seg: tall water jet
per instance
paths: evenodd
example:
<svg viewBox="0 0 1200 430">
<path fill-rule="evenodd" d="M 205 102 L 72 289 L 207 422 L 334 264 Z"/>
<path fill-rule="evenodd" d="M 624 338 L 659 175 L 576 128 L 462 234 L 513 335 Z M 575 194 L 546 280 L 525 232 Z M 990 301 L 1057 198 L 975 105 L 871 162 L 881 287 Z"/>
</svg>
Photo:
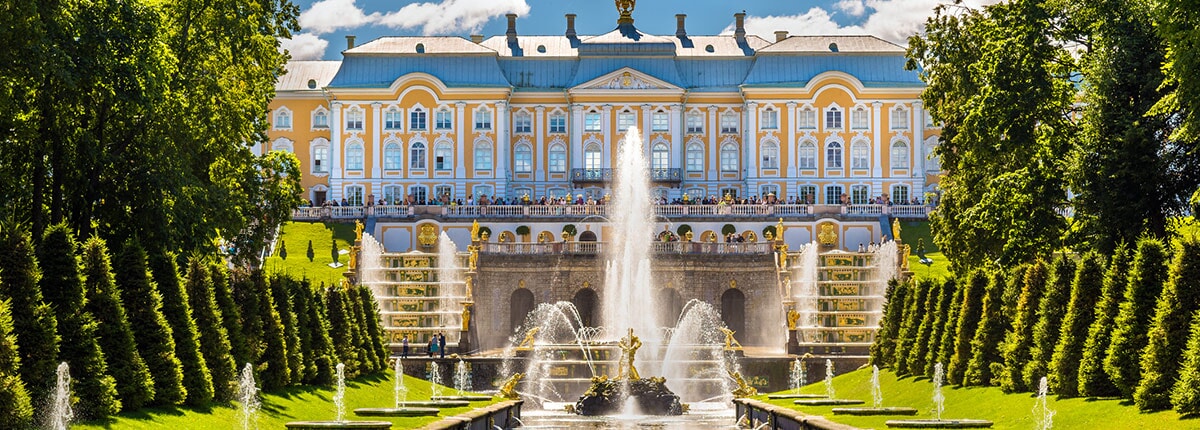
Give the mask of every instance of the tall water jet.
<svg viewBox="0 0 1200 430">
<path fill-rule="evenodd" d="M 825 377 L 824 381 L 826 390 L 826 394 L 829 399 L 834 399 L 836 398 L 834 386 L 833 385 L 834 369 L 832 361 L 830 359 L 826 359 L 825 364 Z"/>
<path fill-rule="evenodd" d="M 395 408 L 400 408 L 407 399 L 408 390 L 405 383 L 402 360 L 399 358 L 394 359 L 394 390 Z"/>
<path fill-rule="evenodd" d="M 619 145 L 612 197 L 609 207 L 611 234 L 606 240 L 608 244 L 602 324 L 619 332 L 629 327 L 649 341 L 658 340 L 660 323 L 655 319 L 659 312 L 651 286 L 650 265 L 650 254 L 653 237 L 653 213 L 644 145 L 636 127 L 630 127 Z M 648 348 L 651 354 L 657 348 Z"/>
<path fill-rule="evenodd" d="M 805 364 L 799 357 L 793 361 L 791 368 L 789 377 L 790 383 L 790 387 L 797 395 L 803 386 L 807 384 L 807 378 Z"/>
<path fill-rule="evenodd" d="M 711 399 L 716 396 L 726 399 L 736 386 L 728 376 L 731 371 L 737 371 L 736 364 L 726 357 L 724 346 L 725 336 L 722 331 L 725 326 L 717 309 L 707 303 L 694 299 L 685 304 L 678 322 L 671 332 L 663 358 L 661 373 L 666 379 L 667 386 L 685 402 L 697 402 Z"/>
<path fill-rule="evenodd" d="M 887 283 L 897 275 L 897 271 L 899 267 L 899 255 L 898 246 L 895 241 L 887 241 L 878 246 L 875 252 L 876 256 L 874 260 L 876 268 L 876 291 L 881 292 L 886 290 Z"/>
<path fill-rule="evenodd" d="M 793 264 L 793 295 L 799 317 L 797 321 L 798 337 L 798 342 L 814 342 L 819 340 L 813 328 L 818 326 L 819 296 L 818 280 L 819 262 L 819 246 L 815 241 L 803 247 Z"/>
<path fill-rule="evenodd" d="M 246 363 L 241 371 L 239 380 L 237 397 L 240 404 L 240 418 L 243 430 L 247 430 L 258 427 L 257 423 L 258 411 L 261 405 L 258 395 L 259 391 L 254 378 L 253 368 L 250 363 Z"/>
<path fill-rule="evenodd" d="M 882 407 L 882 392 L 879 379 L 879 370 L 878 366 L 872 365 L 871 388 L 871 392 L 873 401 L 873 405 L 876 409 Z"/>
<path fill-rule="evenodd" d="M 458 396 L 463 396 L 468 392 L 473 391 L 470 368 L 467 363 L 460 358 L 455 367 L 454 378 L 454 385 Z"/>
<path fill-rule="evenodd" d="M 942 420 L 942 414 L 944 410 L 944 406 L 945 398 L 942 392 L 942 387 L 944 379 L 944 370 L 941 362 L 935 364 L 933 379 L 933 392 L 932 399 L 934 403 L 934 419 L 938 421 Z"/>
<path fill-rule="evenodd" d="M 1036 422 L 1036 428 L 1039 430 L 1050 430 L 1053 426 L 1053 417 L 1056 412 L 1050 409 L 1047 402 L 1048 386 L 1047 378 L 1044 376 L 1040 378 L 1037 399 L 1033 411 Z"/>
<path fill-rule="evenodd" d="M 430 368 L 428 376 L 428 380 L 431 384 L 431 391 L 432 397 L 442 397 L 442 383 L 443 385 L 439 362 L 433 361 L 430 364 Z"/>
<path fill-rule="evenodd" d="M 345 385 L 344 364 L 340 362 L 336 365 L 336 390 L 333 396 L 333 400 L 335 408 L 335 422 L 345 422 L 344 416 L 345 412 L 345 405 L 344 401 L 345 393 Z"/>
<path fill-rule="evenodd" d="M 359 281 L 361 285 L 369 286 L 376 297 L 383 295 L 386 282 L 386 278 L 381 257 L 385 250 L 382 244 L 375 239 L 372 235 L 365 233 L 361 236 L 358 267 L 359 273 Z"/>
<path fill-rule="evenodd" d="M 70 427 L 70 423 L 74 416 L 71 406 L 71 377 L 69 371 L 69 366 L 65 361 L 58 365 L 56 372 L 56 387 L 53 394 L 52 403 L 52 407 L 49 418 L 49 428 L 56 430 L 65 430 Z"/>
</svg>

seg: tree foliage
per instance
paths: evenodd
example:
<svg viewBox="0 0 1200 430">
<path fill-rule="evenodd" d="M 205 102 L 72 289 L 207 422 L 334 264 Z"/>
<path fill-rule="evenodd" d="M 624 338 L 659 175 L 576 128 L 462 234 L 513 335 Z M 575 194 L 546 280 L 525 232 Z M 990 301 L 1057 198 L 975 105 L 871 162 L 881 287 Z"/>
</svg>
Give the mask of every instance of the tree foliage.
<svg viewBox="0 0 1200 430">
<path fill-rule="evenodd" d="M 983 310 L 984 298 L 989 282 L 989 276 L 982 269 L 971 272 L 964 284 L 962 297 L 953 348 L 953 353 L 946 371 L 946 380 L 948 384 L 964 385 L 968 366 L 973 356 L 972 341 L 978 329 Z"/>
<path fill-rule="evenodd" d="M 938 295 L 938 301 L 930 339 L 930 343 L 925 361 L 924 375 L 930 377 L 934 374 L 935 366 L 939 361 L 948 321 L 957 309 L 957 304 L 953 301 L 957 294 L 957 283 L 953 277 L 946 277 L 942 282 Z"/>
<path fill-rule="evenodd" d="M 1071 285 L 1075 277 L 1075 263 L 1069 255 L 1059 254 L 1051 263 L 1049 276 L 1046 285 L 1045 293 L 1039 304 L 1036 323 L 1033 329 L 1031 356 L 1023 371 L 1026 386 L 1032 389 L 1039 385 L 1040 377 L 1049 376 L 1049 368 L 1053 353 L 1060 337 L 1063 319 L 1066 313 L 1071 291 Z"/>
<path fill-rule="evenodd" d="M 1174 409 L 1182 415 L 1189 416 L 1195 416 L 1200 413 L 1200 310 L 1192 315 L 1192 324 L 1183 360 L 1179 370 L 1179 378 L 1172 389 L 1170 400 Z"/>
<path fill-rule="evenodd" d="M 82 259 L 87 295 L 86 310 L 97 318 L 97 334 L 102 350 L 108 362 L 108 368 L 115 381 L 123 410 L 128 411 L 136 410 L 150 403 L 155 395 L 154 380 L 138 349 L 130 323 L 121 300 L 121 294 L 114 278 L 106 244 L 100 237 L 93 236 L 84 243 Z"/>
<path fill-rule="evenodd" d="M 1080 260 L 1071 285 L 1070 298 L 1060 329 L 1060 335 L 1049 364 L 1048 382 L 1050 390 L 1063 397 L 1073 397 L 1078 395 L 1078 376 L 1087 334 L 1095 318 L 1096 303 L 1101 295 L 1104 273 L 1103 262 L 1098 254 L 1088 253 Z"/>
<path fill-rule="evenodd" d="M 1200 308 L 1200 238 L 1186 238 L 1181 242 L 1170 269 L 1170 278 L 1157 302 L 1154 319 L 1147 336 L 1148 343 L 1141 356 L 1141 378 L 1134 394 L 1134 400 L 1138 407 L 1145 411 L 1165 410 L 1171 407 L 1170 399 L 1171 391 L 1179 376 L 1180 359 L 1184 354 L 1194 313 Z"/>
<path fill-rule="evenodd" d="M 1131 398 L 1141 378 L 1140 357 L 1148 341 L 1147 334 L 1152 319 L 1155 313 L 1155 304 L 1167 278 L 1167 270 L 1165 248 L 1160 240 L 1144 238 L 1139 240 L 1128 284 L 1124 293 L 1124 300 L 1120 305 L 1103 365 L 1105 371 L 1124 397 Z"/>
<path fill-rule="evenodd" d="M 981 317 L 971 342 L 972 353 L 965 375 L 965 385 L 980 386 L 992 385 L 995 373 L 1002 364 L 1003 359 L 1001 355 L 1000 346 L 1005 336 L 1008 317 L 1003 311 L 1004 306 L 1003 299 L 1005 289 L 1007 284 L 1004 272 L 997 270 L 992 274 L 984 292 L 982 300 Z"/>
<path fill-rule="evenodd" d="M 902 321 L 906 299 L 909 289 L 909 283 L 889 280 L 883 307 L 883 319 L 875 340 L 870 349 L 871 362 L 881 367 L 894 366 L 896 340 Z"/>
<path fill-rule="evenodd" d="M 1032 388 L 1025 384 L 1026 379 L 1024 375 L 1025 367 L 1032 358 L 1033 331 L 1037 323 L 1037 313 L 1046 290 L 1047 272 L 1045 263 L 1039 260 L 1028 268 L 1023 277 L 1023 286 L 1018 302 L 1012 330 L 1007 333 L 1002 349 L 1004 360 L 1003 372 L 1000 376 L 1000 386 L 1006 393 L 1028 391 Z"/>
<path fill-rule="evenodd" d="M 929 283 L 922 281 L 912 282 L 912 293 L 907 297 L 904 315 L 896 344 L 895 372 L 899 375 L 906 375 L 911 373 L 909 366 L 910 358 L 914 349 L 922 317 L 925 313 L 925 306 L 929 292 Z"/>
<path fill-rule="evenodd" d="M 186 402 L 191 405 L 197 406 L 206 404 L 213 400 L 214 392 L 212 377 L 204 356 L 201 352 L 199 337 L 190 304 L 190 299 L 180 279 L 174 255 L 159 249 L 149 260 L 156 286 L 163 299 L 162 314 L 170 326 L 175 344 L 175 353 L 180 362 L 183 375 L 183 385 L 187 393 Z"/>
<path fill-rule="evenodd" d="M 928 291 L 921 315 L 913 344 L 910 348 L 910 352 L 907 362 L 908 371 L 914 375 L 922 375 L 927 366 L 929 353 L 931 346 L 931 340 L 934 330 L 933 326 L 936 319 L 936 314 L 942 292 L 943 284 L 933 279 L 922 279 L 917 282 L 923 283 Z"/>
<path fill-rule="evenodd" d="M 1128 278 L 1130 252 L 1127 246 L 1120 244 L 1115 251 L 1103 280 L 1101 296 L 1094 310 L 1094 321 L 1089 329 L 1084 342 L 1083 354 L 1079 368 L 1078 378 L 1080 395 L 1089 397 L 1114 396 L 1120 393 L 1104 370 L 1103 365 L 1111 339 L 1114 324 L 1124 293 Z"/>
<path fill-rule="evenodd" d="M 182 365 L 175 353 L 175 344 L 172 330 L 162 313 L 162 298 L 148 271 L 146 254 L 139 243 L 131 240 L 122 247 L 114 269 L 122 303 L 125 308 L 138 350 L 153 378 L 154 384 L 154 404 L 173 405 L 181 404 L 188 398 L 183 382 Z"/>
<path fill-rule="evenodd" d="M 215 286 L 208 269 L 209 263 L 201 257 L 193 256 L 188 259 L 186 290 L 197 332 L 200 349 L 211 376 L 214 399 L 221 401 L 232 400 L 235 394 L 238 376 L 226 330 L 223 324 L 222 315 L 216 304 L 214 293 Z"/>
<path fill-rule="evenodd" d="M 53 383 L 59 357 L 59 339 L 56 320 L 52 308 L 44 302 L 39 284 L 42 274 L 37 264 L 33 246 L 28 230 L 21 224 L 9 220 L 0 224 L 0 300 L 8 300 L 13 323 L 13 333 L 16 337 L 20 356 L 20 374 L 31 399 L 46 399 Z"/>
<path fill-rule="evenodd" d="M 28 426 L 31 422 L 33 413 L 29 396 L 24 383 L 19 375 L 20 357 L 18 351 L 17 340 L 13 333 L 11 313 L 8 300 L 0 300 L 0 426 L 8 428 L 20 428 Z"/>
</svg>

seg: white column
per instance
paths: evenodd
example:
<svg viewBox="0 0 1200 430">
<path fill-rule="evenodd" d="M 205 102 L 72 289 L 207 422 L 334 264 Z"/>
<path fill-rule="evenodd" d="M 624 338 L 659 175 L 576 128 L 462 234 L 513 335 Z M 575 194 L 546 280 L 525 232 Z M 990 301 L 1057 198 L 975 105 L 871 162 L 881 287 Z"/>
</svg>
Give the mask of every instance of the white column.
<svg viewBox="0 0 1200 430">
<path fill-rule="evenodd" d="M 746 179 L 759 177 L 759 170 L 757 128 L 757 111 L 758 103 L 754 102 L 748 102 L 745 106 L 745 120 L 743 124 L 745 129 L 743 146 L 747 161 L 746 166 Z"/>
<path fill-rule="evenodd" d="M 714 180 L 719 181 L 721 177 L 720 164 L 719 166 L 720 152 L 718 138 L 720 134 L 719 125 L 717 121 L 718 115 L 718 107 L 714 105 L 709 105 L 708 120 L 704 128 L 709 137 L 710 143 L 709 157 L 710 163 L 710 170 L 707 176 L 709 180 Z"/>
<path fill-rule="evenodd" d="M 786 147 L 789 154 L 789 158 L 788 178 L 796 178 L 798 174 L 798 145 L 796 145 L 796 139 L 797 119 L 796 110 L 797 104 L 794 102 L 787 102 L 786 107 L 786 119 L 781 126 L 786 123 L 787 131 L 787 142 L 781 145 L 781 151 Z"/>
<path fill-rule="evenodd" d="M 372 108 L 373 138 L 371 139 L 372 145 L 372 178 L 377 179 L 381 178 L 382 141 L 382 123 L 381 108 L 382 104 L 378 102 L 371 103 Z"/>
<path fill-rule="evenodd" d="M 642 120 L 639 128 L 644 147 L 645 155 L 646 159 L 652 161 L 651 135 L 653 132 L 653 128 L 651 118 L 651 105 L 647 104 L 643 104 L 641 107 L 642 111 Z"/>
<path fill-rule="evenodd" d="M 582 157 L 583 151 L 582 137 L 584 129 L 584 113 L 582 105 L 575 104 L 570 106 L 572 118 L 572 123 L 570 129 L 570 145 L 569 149 L 570 163 L 568 170 L 583 167 Z"/>
<path fill-rule="evenodd" d="M 873 144 L 871 150 L 873 154 L 873 171 L 872 175 L 877 182 L 882 179 L 883 175 L 881 149 L 886 146 L 882 141 L 882 123 L 881 118 L 882 102 L 876 101 L 872 103 L 873 108 L 872 112 L 873 118 L 872 124 L 873 132 Z"/>
<path fill-rule="evenodd" d="M 338 200 L 342 197 L 341 182 L 343 176 L 341 168 L 342 140 L 341 134 L 343 125 L 342 112 L 342 102 L 332 102 L 332 111 L 330 127 L 331 129 L 331 135 L 329 177 L 330 199 Z"/>
<path fill-rule="evenodd" d="M 602 168 L 611 168 L 611 158 L 614 153 L 612 146 L 612 135 L 614 131 L 612 123 L 612 105 L 605 105 L 602 107 L 601 120 L 601 128 L 603 133 L 602 164 Z"/>
<path fill-rule="evenodd" d="M 918 100 L 913 102 L 913 108 L 911 111 L 911 119 L 913 123 L 913 140 L 910 150 L 910 155 L 913 162 L 911 172 L 914 179 L 914 188 L 912 197 L 923 197 L 924 191 L 923 191 L 926 174 L 925 170 L 924 125 L 924 113 L 922 101 Z"/>
<path fill-rule="evenodd" d="M 496 105 L 496 119 L 495 123 L 496 127 L 496 167 L 493 173 L 493 178 L 503 179 L 507 179 L 507 159 L 510 147 L 508 127 L 509 121 L 509 116 L 506 102 L 498 102 Z"/>
<path fill-rule="evenodd" d="M 670 104 L 670 133 L 671 137 L 670 146 L 670 158 L 669 167 L 684 169 L 686 160 L 685 147 L 683 140 L 683 120 L 682 116 L 683 112 L 682 105 L 678 104 Z"/>
<path fill-rule="evenodd" d="M 465 140 L 467 127 L 465 121 L 466 102 L 458 101 L 455 105 L 455 123 L 453 129 L 457 137 L 456 170 L 454 177 L 459 178 L 467 178 L 465 166 Z"/>
<path fill-rule="evenodd" d="M 531 159 L 535 181 L 541 181 L 545 179 L 545 169 L 547 168 L 546 157 L 544 153 L 545 124 L 546 122 L 544 116 L 545 107 L 540 105 L 535 107 L 534 123 L 533 125 L 536 138 L 536 146 Z"/>
</svg>

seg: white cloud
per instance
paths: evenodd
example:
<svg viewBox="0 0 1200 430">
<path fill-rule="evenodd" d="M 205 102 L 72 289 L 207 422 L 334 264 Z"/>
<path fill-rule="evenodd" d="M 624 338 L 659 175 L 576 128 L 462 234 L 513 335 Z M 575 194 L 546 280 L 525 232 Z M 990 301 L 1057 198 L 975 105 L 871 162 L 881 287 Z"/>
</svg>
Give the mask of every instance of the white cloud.
<svg viewBox="0 0 1200 430">
<path fill-rule="evenodd" d="M 307 33 L 299 33 L 293 35 L 292 39 L 280 39 L 281 49 L 287 50 L 291 55 L 291 60 L 318 60 L 323 57 L 329 42 L 315 35 Z"/>
<path fill-rule="evenodd" d="M 927 18 L 932 16 L 934 8 L 944 0 L 840 0 L 835 7 L 851 15 L 866 17 L 860 24 L 843 26 L 834 21 L 829 11 L 819 7 L 815 7 L 803 13 L 783 16 L 746 17 L 745 25 L 748 33 L 760 35 L 768 40 L 774 40 L 773 33 L 778 30 L 785 30 L 794 35 L 851 34 L 868 34 L 905 46 L 909 37 L 921 31 Z M 964 0 L 963 5 L 969 7 L 980 7 L 984 5 L 997 3 L 1002 0 Z M 732 25 L 725 29 L 722 33 L 732 33 L 733 29 Z"/>
<path fill-rule="evenodd" d="M 378 13 L 365 14 L 363 10 L 356 5 L 354 0 L 320 0 L 312 5 L 309 9 L 300 14 L 298 21 L 302 29 L 313 34 L 324 34 L 343 29 L 353 29 L 377 21 L 382 16 Z"/>
<path fill-rule="evenodd" d="M 441 2 L 411 3 L 396 11 L 389 13 L 381 17 L 378 22 L 391 28 L 406 29 L 420 28 L 423 34 L 445 34 L 477 31 L 490 19 L 507 13 L 528 14 L 530 7 L 525 0 L 442 0 Z"/>
</svg>

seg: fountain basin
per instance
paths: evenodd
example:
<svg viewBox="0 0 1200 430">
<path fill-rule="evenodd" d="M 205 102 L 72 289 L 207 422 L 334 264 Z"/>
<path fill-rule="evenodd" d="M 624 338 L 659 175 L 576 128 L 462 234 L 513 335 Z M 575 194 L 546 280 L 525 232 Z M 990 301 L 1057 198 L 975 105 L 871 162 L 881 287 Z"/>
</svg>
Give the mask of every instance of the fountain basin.
<svg viewBox="0 0 1200 430">
<path fill-rule="evenodd" d="M 609 415 L 620 415 L 630 401 L 635 404 L 640 412 L 646 415 L 662 416 L 683 414 L 683 407 L 678 397 L 666 387 L 664 378 L 652 378 L 629 380 L 597 380 L 588 391 L 576 403 L 573 408 L 577 414 L 586 416 Z"/>
<path fill-rule="evenodd" d="M 819 394 L 774 394 L 772 395 L 768 395 L 768 399 L 774 400 L 791 399 L 823 399 L 828 397 L 827 395 Z"/>
<path fill-rule="evenodd" d="M 286 423 L 286 427 L 290 429 L 365 429 L 369 430 L 373 429 L 377 430 L 390 429 L 393 423 L 384 421 L 300 421 Z"/>
<path fill-rule="evenodd" d="M 959 420 L 892 420 L 886 421 L 886 425 L 890 428 L 937 428 L 941 429 L 948 428 L 989 428 L 993 426 L 993 421 L 984 420 L 963 419 Z"/>
<path fill-rule="evenodd" d="M 463 407 L 471 405 L 469 401 L 461 400 L 434 400 L 432 401 L 415 401 L 401 402 L 399 405 L 400 408 L 418 407 L 441 408 Z"/>
<path fill-rule="evenodd" d="M 845 405 L 857 405 L 866 403 L 862 400 L 844 399 L 830 399 L 826 398 L 824 399 L 817 399 L 797 400 L 792 403 L 797 405 L 808 406 L 822 406 Z"/>
<path fill-rule="evenodd" d="M 430 416 L 436 416 L 440 413 L 440 409 L 436 408 L 417 408 L 361 408 L 353 410 L 355 414 L 361 416 L 374 416 L 397 417 Z"/>
<path fill-rule="evenodd" d="M 463 396 L 435 396 L 431 397 L 431 400 L 436 401 L 489 401 L 493 399 L 493 396 L 475 395 L 465 395 Z"/>
<path fill-rule="evenodd" d="M 862 407 L 860 408 L 833 408 L 832 411 L 835 415 L 854 415 L 861 416 L 884 415 L 916 415 L 918 411 L 916 408 L 906 407 Z"/>
</svg>

